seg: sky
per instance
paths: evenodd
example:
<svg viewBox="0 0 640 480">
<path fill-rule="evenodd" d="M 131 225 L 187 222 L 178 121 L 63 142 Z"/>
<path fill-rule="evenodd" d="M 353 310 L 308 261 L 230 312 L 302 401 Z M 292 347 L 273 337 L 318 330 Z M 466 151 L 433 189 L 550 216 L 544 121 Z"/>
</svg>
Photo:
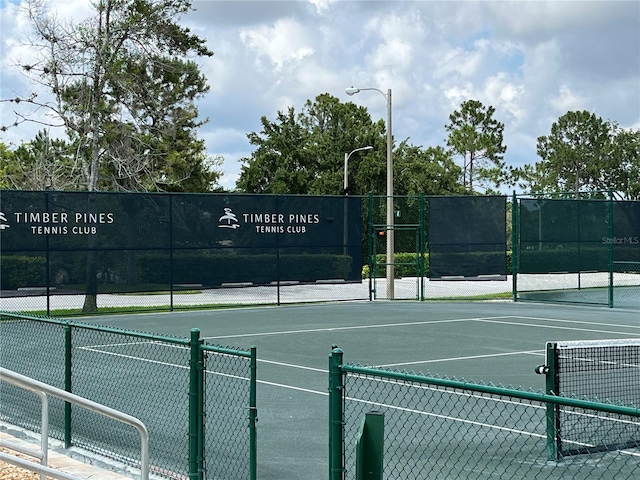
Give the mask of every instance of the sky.
<svg viewBox="0 0 640 480">
<path fill-rule="evenodd" d="M 504 124 L 505 162 L 513 167 L 540 161 L 536 154 L 537 137 L 550 134 L 551 125 L 568 111 L 587 110 L 626 129 L 640 129 L 640 1 L 400 1 L 292 0 L 288 1 L 194 0 L 194 11 L 178 20 L 207 42 L 215 56 L 198 61 L 211 89 L 198 103 L 200 114 L 210 120 L 199 132 L 209 154 L 223 156 L 221 186 L 233 190 L 241 168 L 240 158 L 249 157 L 253 150 L 246 137 L 249 132 L 260 132 L 262 115 L 274 121 L 278 111 L 293 106 L 298 113 L 306 101 L 324 93 L 367 107 L 373 120 L 386 119 L 386 98 L 374 91 L 364 91 L 350 98 L 344 91 L 348 86 L 392 91 L 392 130 L 396 143 L 408 138 L 411 144 L 425 147 L 446 146 L 448 116 L 470 98 L 495 108 L 494 118 Z M 0 99 L 13 98 L 34 89 L 13 65 L 29 55 L 29 49 L 20 43 L 29 25 L 19 11 L 20 0 L 0 0 Z M 53 12 L 77 21 L 90 13 L 88 0 L 48 0 Z M 0 133 L 0 141 L 14 145 L 31 140 L 42 124 L 24 124 Z M 1 102 L 1 124 L 14 123 L 13 103 Z"/>
</svg>

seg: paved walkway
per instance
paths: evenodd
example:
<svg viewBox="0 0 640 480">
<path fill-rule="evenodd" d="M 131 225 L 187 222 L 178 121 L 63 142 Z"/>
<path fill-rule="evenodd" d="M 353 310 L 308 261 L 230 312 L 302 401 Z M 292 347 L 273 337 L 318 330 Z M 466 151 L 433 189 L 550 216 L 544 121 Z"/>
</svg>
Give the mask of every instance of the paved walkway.
<svg viewBox="0 0 640 480">
<path fill-rule="evenodd" d="M 95 460 L 93 464 L 82 461 L 76 457 L 81 457 L 72 451 L 65 451 L 61 448 L 51 445 L 58 442 L 52 441 L 48 453 L 48 466 L 86 480 L 123 480 L 141 477 L 132 472 L 130 476 L 126 476 L 121 472 L 110 470 L 108 465 L 102 462 Z M 38 440 L 12 428 L 7 428 L 4 426 L 0 426 L 0 443 L 14 445 L 26 449 L 38 451 L 40 447 Z M 19 455 L 23 458 L 33 461 L 38 461 L 23 455 Z M 10 449 L 5 449 L 12 455 L 16 453 Z M 85 460 L 90 461 L 90 457 L 84 457 Z"/>
</svg>

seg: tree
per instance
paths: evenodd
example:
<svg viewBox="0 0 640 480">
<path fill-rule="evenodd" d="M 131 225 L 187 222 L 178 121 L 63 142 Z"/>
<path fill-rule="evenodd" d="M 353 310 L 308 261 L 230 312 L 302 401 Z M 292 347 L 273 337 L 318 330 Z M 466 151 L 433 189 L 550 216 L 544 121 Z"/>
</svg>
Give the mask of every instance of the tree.
<svg viewBox="0 0 640 480">
<path fill-rule="evenodd" d="M 262 131 L 249 133 L 247 137 L 256 148 L 249 158 L 244 158 L 240 176 L 236 184 L 237 190 L 246 193 L 343 194 L 344 155 L 357 148 L 370 145 L 374 147 L 371 152 L 355 154 L 349 160 L 349 190 L 351 194 L 382 193 L 385 187 L 384 181 L 385 161 L 386 140 L 383 122 L 373 123 L 366 109 L 351 103 L 344 104 L 330 94 L 321 94 L 313 102 L 308 99 L 301 113 L 296 114 L 294 107 L 289 107 L 286 112 L 279 111 L 275 121 L 270 121 L 266 116 L 261 117 Z"/>
<path fill-rule="evenodd" d="M 516 174 L 521 181 L 520 186 L 534 193 L 538 193 L 581 192 L 601 193 L 611 189 L 616 197 L 622 199 L 640 199 L 640 131 L 626 130 L 620 128 L 615 122 L 605 121 L 593 113 L 586 111 L 569 111 L 552 124 L 550 135 L 538 137 L 537 152 L 541 160 L 533 166 L 527 165 L 516 170 Z"/>
<path fill-rule="evenodd" d="M 397 195 L 416 195 L 420 194 L 431 195 L 441 195 L 464 194 L 464 187 L 458 181 L 462 174 L 462 170 L 453 160 L 450 152 L 441 147 L 429 147 L 424 151 L 421 147 L 410 145 L 406 139 L 399 144 L 394 153 L 395 189 Z"/>
<path fill-rule="evenodd" d="M 167 174 L 172 172 L 172 152 L 188 151 L 190 160 L 203 161 L 201 149 L 191 134 L 200 124 L 194 102 L 207 91 L 208 87 L 195 62 L 187 57 L 214 55 L 201 39 L 176 23 L 181 15 L 191 10 L 191 0 L 96 0 L 92 5 L 95 15 L 77 24 L 61 22 L 46 10 L 44 0 L 25 0 L 25 12 L 33 28 L 32 48 L 38 56 L 37 62 L 21 65 L 25 75 L 51 93 L 53 101 L 40 100 L 36 93 L 14 100 L 18 106 L 31 105 L 45 111 L 63 127 L 75 149 L 74 161 L 79 164 L 85 188 L 91 193 L 102 188 L 101 176 L 108 176 L 107 184 L 122 189 L 158 188 L 167 182 Z M 94 237 L 88 236 L 87 288 L 83 311 L 95 311 L 97 290 Z M 16 111 L 17 119 L 13 124 L 33 120 Z M 90 196 L 88 211 L 95 209 L 95 198 Z M 180 175 L 185 175 L 188 169 L 177 169 Z"/>
<path fill-rule="evenodd" d="M 262 132 L 247 135 L 251 144 L 257 147 L 250 158 L 241 159 L 244 163 L 236 188 L 240 191 L 248 193 L 339 194 L 365 195 L 369 194 L 386 195 L 386 129 L 383 121 L 373 122 L 366 108 L 350 102 L 345 104 L 329 94 L 321 94 L 313 101 L 307 100 L 301 113 L 297 114 L 292 106 L 285 112 L 279 111 L 275 122 L 262 117 Z M 465 192 L 458 182 L 462 170 L 454 163 L 450 153 L 440 147 L 423 149 L 404 140 L 394 150 L 394 194 L 399 195 L 414 195 L 421 194 L 442 195 Z M 371 145 L 373 150 L 358 152 L 348 158 L 348 192 L 344 192 L 344 157 L 356 149 Z"/>
<path fill-rule="evenodd" d="M 444 126 L 449 133 L 447 144 L 455 155 L 462 156 L 463 185 L 470 193 L 474 193 L 474 184 L 486 188 L 491 185 L 498 187 L 507 180 L 509 175 L 502 157 L 506 151 L 506 146 L 503 146 L 503 138 L 504 124 L 492 118 L 496 110 L 492 106 L 486 107 L 480 102 L 476 100 L 468 100 L 461 104 L 460 110 L 454 111 L 449 117 L 450 123 Z"/>
<path fill-rule="evenodd" d="M 6 149 L 0 153 L 4 167 L 0 173 L 1 183 L 7 188 L 25 190 L 76 190 L 82 187 L 81 173 L 78 165 L 74 160 L 74 147 L 61 139 L 51 139 L 47 130 L 42 130 L 36 134 L 34 140 L 22 144 L 14 150 Z"/>
<path fill-rule="evenodd" d="M 617 124 L 612 124 L 613 132 L 613 142 L 609 165 L 609 169 L 603 171 L 603 177 L 599 179 L 599 188 L 613 191 L 614 195 L 621 199 L 640 201 L 640 130 L 627 130 L 619 128 Z"/>
<path fill-rule="evenodd" d="M 24 74 L 52 94 L 52 100 L 41 100 L 37 93 L 13 100 L 17 105 L 15 125 L 25 121 L 42 122 L 41 118 L 30 118 L 19 110 L 25 104 L 45 111 L 53 126 L 63 127 L 75 149 L 75 162 L 79 163 L 84 186 L 89 192 L 109 188 L 144 190 L 162 190 L 164 185 L 177 183 L 189 177 L 189 173 L 203 171 L 202 163 L 209 161 L 202 153 L 202 145 L 192 133 L 204 122 L 197 120 L 198 112 L 194 102 L 209 89 L 195 62 L 186 58 L 192 55 L 209 56 L 213 54 L 205 45 L 205 41 L 176 23 L 180 16 L 191 9 L 191 0 L 99 0 L 93 3 L 94 16 L 77 24 L 63 23 L 47 11 L 43 0 L 25 0 L 25 12 L 34 30 L 30 45 L 37 53 L 38 61 L 20 65 Z M 184 155 L 192 165 L 188 168 L 174 168 L 175 153 Z M 167 172 L 178 174 L 175 178 L 167 178 Z M 209 185 L 211 178 L 206 178 L 200 183 Z"/>
<path fill-rule="evenodd" d="M 12 188 L 8 176 L 10 169 L 10 165 L 14 164 L 14 154 L 4 142 L 0 142 L 0 189 L 7 189 Z"/>
</svg>

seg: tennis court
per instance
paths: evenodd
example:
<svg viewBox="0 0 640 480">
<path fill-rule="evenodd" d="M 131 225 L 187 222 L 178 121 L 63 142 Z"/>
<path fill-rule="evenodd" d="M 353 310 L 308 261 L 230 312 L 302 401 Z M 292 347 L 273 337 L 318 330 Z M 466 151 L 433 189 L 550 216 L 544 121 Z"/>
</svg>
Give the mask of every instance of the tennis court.
<svg viewBox="0 0 640 480">
<path fill-rule="evenodd" d="M 640 337 L 640 320 L 637 311 L 592 307 L 558 306 L 504 302 L 465 303 L 461 302 L 383 302 L 377 301 L 295 306 L 263 307 L 213 311 L 196 311 L 99 317 L 99 324 L 172 336 L 184 336 L 191 328 L 198 327 L 207 343 L 245 348 L 255 344 L 258 355 L 258 477 L 265 480 L 306 479 L 325 479 L 327 475 L 328 389 L 327 385 L 328 359 L 332 346 L 337 344 L 344 352 L 344 362 L 443 375 L 450 377 L 544 390 L 545 377 L 534 373 L 534 367 L 545 362 L 545 343 L 549 341 L 635 338 Z M 480 472 L 467 478 L 483 478 Z"/>
</svg>

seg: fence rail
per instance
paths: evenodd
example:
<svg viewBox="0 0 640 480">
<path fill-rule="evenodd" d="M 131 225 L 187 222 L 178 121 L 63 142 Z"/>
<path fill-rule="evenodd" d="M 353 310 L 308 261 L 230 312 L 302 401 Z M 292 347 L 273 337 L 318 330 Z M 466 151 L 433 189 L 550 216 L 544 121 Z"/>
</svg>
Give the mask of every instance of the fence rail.
<svg viewBox="0 0 640 480">
<path fill-rule="evenodd" d="M 35 380 L 7 369 L 0 367 L 0 379 L 6 382 L 37 394 L 41 393 L 65 400 L 65 401 L 134 427 L 138 432 L 140 436 L 140 470 L 141 480 L 149 480 L 149 435 L 146 426 L 138 419 L 105 406 Z M 44 466 L 46 466 L 48 444 L 45 444 L 45 439 L 48 439 L 48 402 L 42 401 L 42 427 L 41 434 L 43 438 L 42 444 L 44 448 L 42 455 Z M 39 473 L 56 475 L 60 472 L 48 472 L 44 469 Z M 33 464 L 30 469 L 38 469 L 42 466 Z"/>
<path fill-rule="evenodd" d="M 384 479 L 488 478 L 583 479 L 611 478 L 630 479 L 640 476 L 640 409 L 482 384 L 365 367 L 343 363 L 343 352 L 336 348 L 331 353 L 329 367 L 330 480 L 355 479 L 356 458 L 354 445 L 360 424 L 367 412 L 374 410 L 384 414 Z M 581 443 L 598 445 L 598 430 L 609 428 L 609 414 L 615 414 L 616 420 L 632 426 L 636 438 L 618 439 L 624 449 L 606 448 L 602 450 L 590 449 L 584 455 L 558 456 L 556 424 L 548 422 L 547 410 L 551 408 L 570 409 L 578 419 L 576 427 L 583 434 Z"/>
</svg>

